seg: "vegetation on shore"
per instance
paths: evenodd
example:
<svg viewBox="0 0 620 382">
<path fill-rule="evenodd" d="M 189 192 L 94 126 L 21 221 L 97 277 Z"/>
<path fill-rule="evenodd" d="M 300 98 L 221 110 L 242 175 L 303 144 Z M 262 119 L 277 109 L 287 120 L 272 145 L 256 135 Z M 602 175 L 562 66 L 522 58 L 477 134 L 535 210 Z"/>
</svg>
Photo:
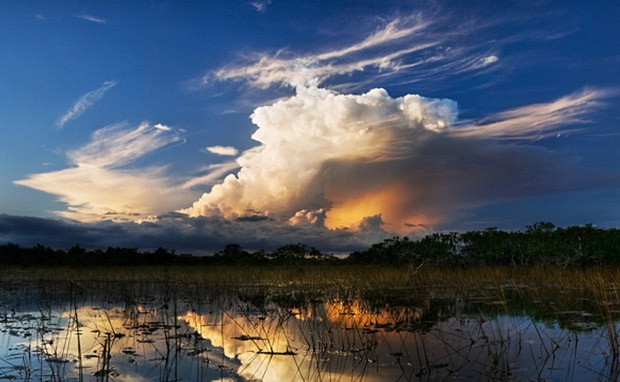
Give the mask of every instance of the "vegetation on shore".
<svg viewBox="0 0 620 382">
<path fill-rule="evenodd" d="M 194 256 L 190 254 L 176 254 L 174 250 L 159 248 L 154 251 L 140 251 L 136 248 L 114 248 L 87 250 L 78 245 L 66 250 L 55 250 L 40 244 L 30 248 L 25 248 L 11 243 L 0 246 L 0 265 L 19 266 L 137 266 L 160 265 L 295 265 L 336 264 L 379 265 L 420 267 L 427 264 L 438 267 L 491 265 L 496 266 L 520 266 L 551 265 L 564 267 L 620 264 L 620 229 L 600 229 L 590 225 L 559 228 L 550 223 L 540 222 L 528 227 L 523 231 L 505 231 L 489 228 L 482 231 L 435 233 L 418 240 L 411 240 L 406 237 L 394 237 L 373 245 L 366 250 L 354 252 L 342 259 L 304 244 L 288 244 L 270 252 L 261 250 L 250 253 L 237 244 L 229 244 L 221 251 L 212 256 Z"/>
</svg>

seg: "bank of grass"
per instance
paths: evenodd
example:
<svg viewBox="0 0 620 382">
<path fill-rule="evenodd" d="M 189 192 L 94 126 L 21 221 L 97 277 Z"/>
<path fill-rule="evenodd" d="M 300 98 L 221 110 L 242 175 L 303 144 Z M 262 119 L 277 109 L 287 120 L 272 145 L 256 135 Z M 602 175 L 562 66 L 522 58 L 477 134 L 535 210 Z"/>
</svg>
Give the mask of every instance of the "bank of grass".
<svg viewBox="0 0 620 382">
<path fill-rule="evenodd" d="M 576 268 L 561 268 L 550 266 L 519 267 L 513 266 L 481 266 L 452 268 L 425 266 L 420 268 L 371 265 L 312 265 L 308 266 L 219 266 L 201 267 L 179 266 L 111 267 L 87 267 L 83 268 L 63 267 L 7 267 L 0 270 L 0 284 L 32 282 L 72 282 L 76 283 L 105 282 L 120 282 L 184 284 L 201 284 L 228 287 L 258 285 L 307 287 L 333 286 L 352 287 L 411 288 L 446 287 L 478 290 L 507 288 L 515 290 L 535 288 L 585 291 L 616 298 L 620 290 L 620 266 Z"/>
<path fill-rule="evenodd" d="M 477 313 L 482 317 L 495 314 L 529 316 L 543 322 L 558 323 L 564 327 L 576 327 L 586 320 L 605 326 L 614 358 L 620 357 L 620 341 L 617 325 L 620 320 L 620 267 L 561 268 L 550 266 L 520 267 L 512 266 L 482 266 L 449 268 L 429 266 L 417 267 L 403 267 L 356 265 L 328 266 L 228 266 L 193 267 L 185 266 L 111 267 L 93 267 L 75 268 L 51 267 L 5 268 L 0 271 L 0 288 L 20 294 L 19 290 L 33 290 L 51 300 L 56 294 L 78 293 L 84 295 L 93 292 L 120 296 L 130 303 L 140 296 L 154 292 L 165 297 L 199 301 L 207 296 L 236 294 L 249 301 L 271 299 L 280 303 L 294 305 L 333 298 L 342 299 L 360 299 L 377 308 L 388 306 L 415 306 L 426 301 L 465 301 L 466 311 Z"/>
<path fill-rule="evenodd" d="M 390 287 L 403 287 L 409 285 L 407 269 L 384 266 L 324 266 L 320 265 L 312 266 L 249 266 L 207 266 L 206 267 L 178 266 L 111 267 L 86 267 L 82 268 L 64 267 L 11 267 L 0 270 L 0 279 L 4 283 L 47 282 L 72 282 L 76 283 L 107 282 L 165 283 L 182 285 L 187 284 L 200 284 L 225 287 L 264 286 L 349 286 L 382 285 Z"/>
<path fill-rule="evenodd" d="M 129 297 L 149 288 L 180 295 L 195 296 L 212 292 L 233 293 L 256 290 L 265 295 L 305 295 L 310 299 L 320 296 L 364 296 L 379 302 L 408 304 L 407 299 L 454 298 L 495 304 L 497 313 L 511 309 L 543 310 L 547 313 L 587 310 L 611 323 L 620 318 L 620 267 L 559 268 L 551 266 L 519 267 L 511 266 L 482 266 L 459 268 L 441 268 L 432 266 L 408 267 L 358 265 L 316 266 L 222 266 L 200 267 L 178 266 L 118 267 L 93 267 L 75 268 L 51 267 L 5 268 L 0 271 L 0 288 L 22 289 L 35 288 L 46 292 L 64 293 L 68 290 L 121 292 Z"/>
<path fill-rule="evenodd" d="M 280 314 L 279 319 L 286 320 L 314 303 L 323 304 L 338 301 L 340 326 L 332 326 L 329 335 L 313 334 L 325 327 L 312 325 L 312 321 L 299 321 L 308 334 L 307 347 L 312 347 L 324 340 L 327 348 L 360 355 L 358 344 L 347 336 L 331 336 L 333 330 L 349 333 L 355 338 L 366 338 L 370 331 L 387 332 L 416 331 L 423 342 L 425 337 L 443 341 L 454 334 L 437 332 L 441 322 L 457 316 L 475 322 L 470 344 L 456 350 L 447 339 L 444 343 L 449 352 L 458 352 L 468 363 L 482 362 L 490 364 L 489 371 L 509 376 L 512 368 L 510 349 L 518 349 L 535 356 L 531 346 L 532 338 L 524 337 L 530 327 L 519 322 L 531 322 L 539 337 L 539 353 L 548 356 L 541 365 L 554 358 L 558 347 L 571 348 L 573 337 L 576 350 L 577 336 L 571 332 L 548 330 L 555 327 L 579 331 L 586 325 L 591 328 L 603 328 L 601 346 L 595 351 L 602 352 L 605 364 L 619 365 L 620 345 L 617 325 L 620 313 L 620 267 L 561 268 L 549 266 L 526 267 L 504 266 L 438 267 L 429 265 L 405 267 L 355 265 L 271 266 L 211 266 L 83 267 L 79 268 L 51 267 L 4 268 L 0 270 L 0 290 L 7 287 L 20 302 L 26 300 L 19 289 L 35 288 L 30 298 L 41 308 L 41 315 L 49 317 L 55 304 L 74 309 L 77 323 L 77 308 L 85 301 L 94 301 L 105 309 L 119 306 L 134 314 L 143 301 L 165 313 L 165 320 L 177 320 L 176 306 L 188 306 L 200 310 L 205 301 L 209 312 L 228 311 L 234 302 L 242 314 Z M 418 367 L 429 374 L 440 362 L 432 362 L 435 355 L 416 344 L 415 350 L 420 354 Z M 381 312 L 382 321 L 368 321 L 369 327 L 358 327 L 353 317 L 368 312 Z M 13 318 L 12 305 L 3 305 L 0 292 L 0 318 L 4 308 L 4 318 Z M 168 321 L 160 326 L 155 320 L 147 322 L 162 331 L 177 321 Z M 50 359 L 68 360 L 67 353 L 51 353 Z M 260 328 L 259 333 L 266 333 L 272 328 L 263 326 L 264 318 L 255 322 Z M 166 342 L 167 349 L 179 349 L 176 335 L 171 342 Z M 585 321 L 580 312 L 596 315 Z M 493 320 L 499 315 L 505 315 L 509 320 Z M 110 335 L 102 344 L 105 353 Z M 610 380 L 616 380 L 616 373 L 610 372 Z M 488 354 L 482 361 L 476 354 Z M 69 363 L 49 363 L 53 367 Z M 260 308 L 245 310 L 246 305 Z M 97 298 L 91 299 L 91 289 Z M 140 328 L 135 324 L 127 327 Z"/>
</svg>

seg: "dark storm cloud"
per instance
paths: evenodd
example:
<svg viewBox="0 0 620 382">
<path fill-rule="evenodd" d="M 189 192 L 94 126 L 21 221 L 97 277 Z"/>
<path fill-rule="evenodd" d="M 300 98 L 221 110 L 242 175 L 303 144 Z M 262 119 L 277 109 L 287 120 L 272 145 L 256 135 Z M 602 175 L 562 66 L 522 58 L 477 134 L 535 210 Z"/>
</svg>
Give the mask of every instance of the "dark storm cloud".
<svg viewBox="0 0 620 382">
<path fill-rule="evenodd" d="M 343 230 L 328 230 L 323 227 L 296 227 L 269 219 L 253 219 L 242 221 L 233 221 L 218 217 L 209 217 L 189 218 L 183 215 L 172 213 L 160 218 L 158 221 L 139 224 L 129 222 L 123 223 L 104 221 L 93 223 L 83 223 L 54 219 L 6 215 L 0 215 L 0 243 L 14 243 L 24 246 L 41 244 L 55 248 L 67 248 L 76 244 L 89 249 L 113 247 L 125 247 L 147 249 L 162 247 L 195 253 L 212 253 L 220 250 L 227 244 L 236 243 L 247 249 L 262 249 L 271 250 L 286 244 L 301 242 L 331 252 L 344 252 L 367 247 L 370 243 L 368 239 L 377 240 L 388 236 L 377 224 L 364 228 L 357 234 Z"/>
</svg>

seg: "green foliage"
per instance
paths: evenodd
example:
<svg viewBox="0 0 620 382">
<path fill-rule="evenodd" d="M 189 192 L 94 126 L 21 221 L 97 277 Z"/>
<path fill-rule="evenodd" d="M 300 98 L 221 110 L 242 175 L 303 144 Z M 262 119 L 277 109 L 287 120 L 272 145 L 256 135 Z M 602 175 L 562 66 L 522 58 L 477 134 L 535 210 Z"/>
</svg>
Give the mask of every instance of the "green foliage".
<svg viewBox="0 0 620 382">
<path fill-rule="evenodd" d="M 501 231 L 494 227 L 480 231 L 441 233 L 435 233 L 415 241 L 405 237 L 393 237 L 373 245 L 366 250 L 351 253 L 345 260 L 340 260 L 332 255 L 323 253 L 313 247 L 301 243 L 285 245 L 269 253 L 263 250 L 252 252 L 247 251 L 237 244 L 226 245 L 224 249 L 212 256 L 193 256 L 189 254 L 176 255 L 174 251 L 159 248 L 151 252 L 142 252 L 135 248 L 116 248 L 110 247 L 105 250 L 86 250 L 77 244 L 67 250 L 55 250 L 39 244 L 31 248 L 24 248 L 11 243 L 0 246 L 0 265 L 25 266 L 37 265 L 52 266 L 99 266 L 103 265 L 124 266 L 155 265 L 262 265 L 266 264 L 299 266 L 313 264 L 356 264 L 418 267 L 424 264 L 439 266 L 502 265 L 515 266 L 550 265 L 563 267 L 620 264 L 620 229 L 599 229 L 591 225 L 559 228 L 548 222 L 540 222 L 526 227 L 525 231 Z"/>
<path fill-rule="evenodd" d="M 378 264 L 399 266 L 405 264 L 416 265 L 428 263 L 441 266 L 494 265 L 527 266 L 536 265 L 577 266 L 615 264 L 620 264 L 620 229 L 598 229 L 591 225 L 556 228 L 552 223 L 541 222 L 526 227 L 526 231 L 501 231 L 494 227 L 479 231 L 473 231 L 462 233 L 434 233 L 414 242 L 406 238 L 394 237 L 372 246 L 366 251 L 352 253 L 347 260 L 350 264 Z"/>
<path fill-rule="evenodd" d="M 246 251 L 238 244 L 229 244 L 225 246 L 224 250 L 215 254 L 212 259 L 212 262 L 218 264 L 247 264 L 258 265 L 266 262 L 266 255 L 264 251 L 260 251 L 252 253 Z"/>
<path fill-rule="evenodd" d="M 318 249 L 299 243 L 297 244 L 291 244 L 280 247 L 267 256 L 270 261 L 275 264 L 292 265 L 299 265 L 303 263 L 318 263 L 326 261 L 333 260 L 333 256 L 321 253 Z"/>
</svg>

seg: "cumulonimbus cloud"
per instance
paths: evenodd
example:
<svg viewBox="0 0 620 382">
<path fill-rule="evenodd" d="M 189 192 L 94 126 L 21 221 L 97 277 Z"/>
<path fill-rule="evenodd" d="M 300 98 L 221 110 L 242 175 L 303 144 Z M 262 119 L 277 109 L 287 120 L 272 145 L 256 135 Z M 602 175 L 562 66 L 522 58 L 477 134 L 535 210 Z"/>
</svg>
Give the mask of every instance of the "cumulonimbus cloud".
<svg viewBox="0 0 620 382">
<path fill-rule="evenodd" d="M 315 87 L 298 87 L 296 95 L 268 106 L 258 107 L 250 117 L 258 127 L 252 138 L 261 144 L 244 152 L 237 161 L 241 168 L 238 173 L 229 175 L 192 205 L 181 211 L 191 216 L 221 216 L 232 219 L 242 216 L 259 214 L 285 220 L 294 225 L 323 224 L 329 228 L 357 228 L 364 219 L 380 214 L 385 230 L 404 233 L 415 227 L 426 227 L 442 223 L 454 212 L 487 203 L 543 193 L 588 187 L 596 176 L 576 176 L 579 170 L 558 162 L 544 148 L 504 144 L 506 140 L 527 139 L 548 136 L 560 126 L 577 122 L 599 104 L 605 92 L 589 89 L 546 103 L 526 106 L 497 114 L 476 124 L 462 125 L 457 123 L 457 103 L 451 100 L 427 98 L 411 94 L 393 99 L 384 89 L 375 89 L 360 95 L 346 94 Z"/>
<path fill-rule="evenodd" d="M 81 96 L 69 110 L 62 116 L 58 120 L 56 124 L 61 128 L 68 122 L 79 117 L 96 102 L 102 98 L 107 91 L 118 84 L 118 81 L 113 80 L 104 82 L 102 86 Z"/>
<path fill-rule="evenodd" d="M 571 131 L 586 120 L 588 114 L 600 107 L 608 93 L 599 89 L 585 89 L 549 102 L 523 106 L 491 115 L 474 122 L 459 121 L 456 101 L 445 99 L 432 99 L 413 94 L 393 98 L 381 87 L 357 95 L 337 92 L 339 76 L 372 69 L 371 79 L 402 75 L 410 83 L 426 78 L 442 78 L 482 73 L 501 67 L 500 48 L 527 36 L 513 37 L 493 43 L 463 41 L 462 35 L 485 27 L 484 23 L 457 24 L 449 32 L 435 20 L 420 14 L 405 18 L 395 19 L 357 43 L 316 53 L 296 55 L 285 49 L 272 54 L 255 54 L 207 75 L 204 80 L 241 81 L 253 87 L 289 86 L 295 89 L 295 95 L 256 109 L 250 119 L 258 127 L 252 137 L 260 145 L 242 153 L 238 159 L 239 171 L 228 176 L 189 207 L 180 211 L 191 216 L 220 216 L 231 219 L 259 214 L 297 226 L 321 225 L 331 229 L 358 229 L 375 216 L 385 230 L 401 233 L 446 222 L 457 211 L 490 203 L 540 194 L 591 187 L 612 181 L 613 175 L 584 171 L 574 164 L 556 160 L 552 152 L 541 146 L 513 145 L 514 141 L 529 142 L 549 137 L 568 126 Z M 337 86 L 329 90 L 324 87 L 328 79 Z"/>
<path fill-rule="evenodd" d="M 561 127 L 585 121 L 587 114 L 599 107 L 607 92 L 596 89 L 586 89 L 549 102 L 525 106 L 494 114 L 473 123 L 459 122 L 457 102 L 409 94 L 395 98 L 379 87 L 360 94 L 348 94 L 319 87 L 328 78 L 373 67 L 392 73 L 440 62 L 424 73 L 461 73 L 483 70 L 497 64 L 498 56 L 485 50 L 441 49 L 442 37 L 432 32 L 432 23 L 416 17 L 396 20 L 358 43 L 346 47 L 298 57 L 285 52 L 274 55 L 259 55 L 240 65 L 223 68 L 213 75 L 220 80 L 240 80 L 257 87 L 287 85 L 295 88 L 295 95 L 255 109 L 250 119 L 258 127 L 252 137 L 259 145 L 243 152 L 236 160 L 205 168 L 208 173 L 183 181 L 171 181 L 162 167 L 136 169 L 128 166 L 142 155 L 179 140 L 175 130 L 167 126 L 143 124 L 134 129 L 122 124 L 98 130 L 88 145 L 67 154 L 73 167 L 52 173 L 36 174 L 16 183 L 57 195 L 70 209 L 57 214 L 82 221 L 110 220 L 155 223 L 154 216 L 176 209 L 187 216 L 166 220 L 167 224 L 178 222 L 189 229 L 198 226 L 216 236 L 216 231 L 261 237 L 286 233 L 287 237 L 346 237 L 356 243 L 378 241 L 389 232 L 406 233 L 439 225 L 461 210 L 495 202 L 539 194 L 585 188 L 618 180 L 610 175 L 583 171 L 572 163 L 561 163 L 544 147 L 510 144 L 516 140 L 529 141 L 551 136 Z M 210 145 L 206 150 L 221 155 L 237 155 L 235 147 Z M 197 201 L 189 191 L 210 187 Z M 85 105 L 99 98 L 86 95 Z M 411 56 L 424 51 L 423 59 Z M 397 47 L 386 55 L 386 47 Z"/>
<path fill-rule="evenodd" d="M 399 136 L 408 131 L 423 135 L 425 131 L 439 131 L 450 125 L 455 116 L 455 103 L 448 100 L 434 100 L 412 95 L 394 100 L 383 89 L 376 89 L 360 96 L 344 95 L 318 88 L 299 88 L 296 96 L 269 106 L 256 108 L 251 119 L 259 127 L 252 137 L 262 144 L 243 153 L 237 161 L 242 168 L 237 175 L 230 175 L 186 211 L 191 216 L 216 214 L 231 218 L 245 215 L 249 211 L 258 211 L 262 213 L 291 214 L 302 208 L 322 208 L 325 204 L 319 173 L 325 163 L 338 160 L 376 161 L 406 154 L 396 152 L 391 142 L 402 140 Z"/>
</svg>

